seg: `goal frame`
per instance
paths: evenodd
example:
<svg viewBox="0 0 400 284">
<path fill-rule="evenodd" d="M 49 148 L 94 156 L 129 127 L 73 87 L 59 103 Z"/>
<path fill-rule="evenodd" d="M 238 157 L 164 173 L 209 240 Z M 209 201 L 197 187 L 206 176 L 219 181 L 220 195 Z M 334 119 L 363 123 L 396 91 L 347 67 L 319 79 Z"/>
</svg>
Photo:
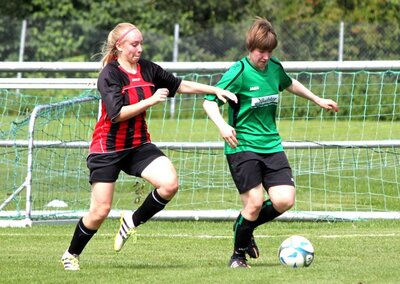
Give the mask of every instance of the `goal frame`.
<svg viewBox="0 0 400 284">
<path fill-rule="evenodd" d="M 37 114 L 46 109 L 96 99 L 92 97 L 86 97 L 54 104 L 36 106 L 30 115 L 28 140 L 6 141 L 0 141 L 0 147 L 14 146 L 27 148 L 28 152 L 27 168 L 25 180 L 19 188 L 0 205 L 0 217 L 15 217 L 17 213 L 3 210 L 9 202 L 24 190 L 26 190 L 26 206 L 23 220 L 0 220 L 0 227 L 9 226 L 21 227 L 32 226 L 36 216 L 44 212 L 33 212 L 31 199 L 32 187 L 32 168 L 33 162 L 32 155 L 34 148 L 43 147 L 87 148 L 90 142 L 78 142 L 64 143 L 60 141 L 34 141 L 34 128 Z M 356 71 L 360 70 L 375 71 L 400 70 L 400 61 L 349 61 L 345 62 L 329 61 L 322 61 L 318 62 L 282 62 L 287 72 L 307 71 L 312 72 L 333 71 Z M 54 79 L 32 78 L 0 78 L 0 88 L 16 89 L 96 89 L 96 79 L 92 78 Z M 324 211 L 288 211 L 276 219 L 285 221 L 298 220 L 307 221 L 322 220 L 341 220 L 392 219 L 400 220 L 400 212 L 382 212 Z M 0 71 L 31 72 L 47 72 L 74 71 L 89 72 L 98 71 L 100 64 L 95 62 L 0 62 Z M 163 210 L 152 218 L 159 219 L 190 220 L 228 220 L 235 219 L 240 211 L 236 210 Z M 400 140 L 376 140 L 372 141 L 329 141 L 307 142 L 283 142 L 284 147 L 288 149 L 343 147 L 393 147 L 400 148 Z M 159 64 L 167 70 L 174 73 L 207 72 L 221 72 L 229 68 L 233 62 L 164 62 Z M 154 143 L 162 149 L 194 149 L 223 149 L 223 142 L 200 143 L 192 142 L 179 143 L 174 142 Z M 67 213 L 58 217 L 68 219 L 82 217 L 84 212 Z M 109 217 L 120 217 L 121 210 L 111 210 Z"/>
</svg>

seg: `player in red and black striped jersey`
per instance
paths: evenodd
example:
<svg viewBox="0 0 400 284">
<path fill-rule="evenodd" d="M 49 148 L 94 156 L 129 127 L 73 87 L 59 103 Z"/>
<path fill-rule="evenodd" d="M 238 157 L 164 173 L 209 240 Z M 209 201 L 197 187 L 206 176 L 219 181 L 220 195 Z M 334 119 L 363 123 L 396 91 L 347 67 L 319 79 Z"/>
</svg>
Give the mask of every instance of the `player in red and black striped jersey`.
<svg viewBox="0 0 400 284">
<path fill-rule="evenodd" d="M 106 153 L 135 148 L 146 143 L 150 143 L 150 136 L 148 132 L 145 119 L 146 113 L 146 109 L 141 109 L 136 115 L 125 120 L 119 119 L 124 106 L 134 105 L 153 96 L 155 90 L 165 88 L 166 93 L 168 89 L 168 96 L 174 96 L 181 83 L 180 79 L 167 72 L 157 65 L 149 61 L 140 58 L 136 67 L 136 72 L 132 73 L 125 69 L 118 61 L 114 60 L 107 64 L 100 74 L 98 81 L 98 86 L 102 99 L 102 108 L 101 116 L 94 130 L 92 142 L 90 146 L 90 153 Z"/>
<path fill-rule="evenodd" d="M 110 212 L 116 181 L 121 170 L 130 175 L 143 178 L 152 184 L 155 188 L 147 197 L 139 208 L 133 213 L 126 213 L 121 216 L 120 227 L 114 242 L 114 250 L 119 251 L 129 237 L 135 233 L 135 228 L 144 223 L 164 208 L 178 190 L 178 180 L 176 171 L 170 160 L 152 143 L 148 131 L 145 118 L 147 109 L 159 103 L 165 102 L 167 97 L 172 97 L 177 93 L 193 94 L 206 93 L 213 93 L 222 101 L 231 100 L 236 102 L 236 96 L 230 92 L 217 87 L 179 79 L 153 62 L 141 59 L 143 38 L 138 28 L 128 23 L 120 23 L 110 33 L 103 49 L 103 67 L 98 79 L 98 89 L 101 95 L 102 111 L 93 134 L 87 164 L 90 171 L 90 181 L 92 190 L 91 201 L 89 212 L 78 222 L 69 247 L 61 258 L 65 270 L 79 270 L 79 256 L 88 242 L 96 232 Z"/>
</svg>

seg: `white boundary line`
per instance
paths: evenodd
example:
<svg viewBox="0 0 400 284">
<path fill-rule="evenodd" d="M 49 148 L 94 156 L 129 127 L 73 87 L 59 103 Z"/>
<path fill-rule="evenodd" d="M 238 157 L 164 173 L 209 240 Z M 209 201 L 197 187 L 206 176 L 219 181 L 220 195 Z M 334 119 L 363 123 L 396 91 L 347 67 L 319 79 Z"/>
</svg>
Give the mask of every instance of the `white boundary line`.
<svg viewBox="0 0 400 284">
<path fill-rule="evenodd" d="M 233 235 L 210 235 L 202 234 L 198 235 L 192 234 L 137 234 L 137 236 L 147 238 L 184 238 L 207 239 L 231 239 Z M 328 239 L 341 238 L 363 238 L 367 237 L 374 238 L 389 237 L 387 238 L 396 237 L 400 237 L 400 230 L 399 232 L 371 234 L 359 234 L 327 235 L 321 235 L 305 234 L 306 237 L 315 239 L 316 238 Z M 45 234 L 37 233 L 33 234 L 28 232 L 24 233 L 0 233 L 0 237 L 5 236 L 5 237 L 28 236 L 34 236 L 57 237 L 70 237 L 70 234 Z M 255 234 L 256 239 L 264 239 L 281 238 L 287 236 L 282 234 L 278 235 L 259 235 Z M 104 234 L 100 233 L 97 237 L 112 237 L 116 234 Z"/>
</svg>

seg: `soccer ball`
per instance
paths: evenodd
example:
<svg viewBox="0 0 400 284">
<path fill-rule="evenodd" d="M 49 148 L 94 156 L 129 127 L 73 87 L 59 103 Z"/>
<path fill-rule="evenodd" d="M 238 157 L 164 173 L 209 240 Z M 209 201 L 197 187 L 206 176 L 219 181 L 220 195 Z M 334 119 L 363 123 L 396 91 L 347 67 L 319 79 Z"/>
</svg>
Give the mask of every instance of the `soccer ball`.
<svg viewBox="0 0 400 284">
<path fill-rule="evenodd" d="M 314 249 L 310 241 L 304 237 L 295 235 L 290 237 L 283 241 L 279 248 L 278 254 L 280 262 L 285 266 L 293 268 L 306 267 L 310 266 L 313 261 L 314 257 Z"/>
</svg>

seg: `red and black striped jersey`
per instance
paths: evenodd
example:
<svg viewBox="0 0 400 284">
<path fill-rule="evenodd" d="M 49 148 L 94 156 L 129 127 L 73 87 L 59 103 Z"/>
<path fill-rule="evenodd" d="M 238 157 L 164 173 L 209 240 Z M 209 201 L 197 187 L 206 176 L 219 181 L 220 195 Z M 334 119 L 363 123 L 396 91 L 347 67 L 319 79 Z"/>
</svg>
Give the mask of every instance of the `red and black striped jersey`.
<svg viewBox="0 0 400 284">
<path fill-rule="evenodd" d="M 151 61 L 140 59 L 137 65 L 137 72 L 134 74 L 123 69 L 117 61 L 113 61 L 109 63 L 104 67 L 99 76 L 97 85 L 101 96 L 101 114 L 94 131 L 90 148 L 90 153 L 104 153 L 124 150 L 134 148 L 151 141 L 145 120 L 146 112 L 143 112 L 136 116 L 128 120 L 120 122 L 113 121 L 119 114 L 123 106 L 134 104 L 153 95 L 156 90 L 160 88 L 168 88 L 170 97 L 174 96 L 181 82 L 181 80 Z"/>
</svg>

